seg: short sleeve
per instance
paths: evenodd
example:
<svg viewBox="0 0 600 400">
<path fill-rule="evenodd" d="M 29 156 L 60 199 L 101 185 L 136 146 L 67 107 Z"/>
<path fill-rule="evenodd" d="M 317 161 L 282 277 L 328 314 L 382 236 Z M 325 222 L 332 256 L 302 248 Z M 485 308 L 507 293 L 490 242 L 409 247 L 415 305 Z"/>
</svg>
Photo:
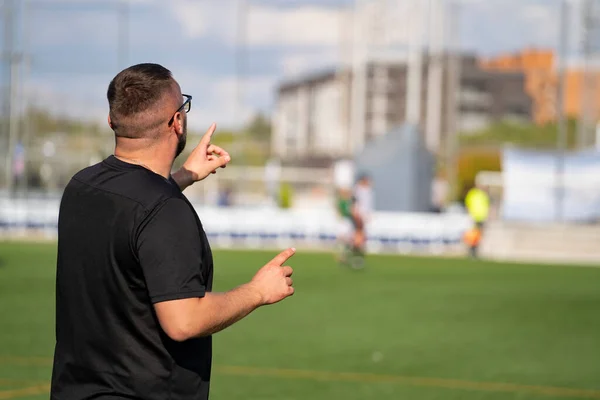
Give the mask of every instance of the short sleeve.
<svg viewBox="0 0 600 400">
<path fill-rule="evenodd" d="M 183 199 L 172 198 L 167 200 L 152 213 L 144 223 L 138 235 L 137 243 L 138 257 L 145 279 L 150 298 L 153 303 L 193 297 L 201 297 L 205 295 L 206 287 L 201 274 L 202 264 L 202 250 L 200 233 L 194 213 Z"/>
</svg>

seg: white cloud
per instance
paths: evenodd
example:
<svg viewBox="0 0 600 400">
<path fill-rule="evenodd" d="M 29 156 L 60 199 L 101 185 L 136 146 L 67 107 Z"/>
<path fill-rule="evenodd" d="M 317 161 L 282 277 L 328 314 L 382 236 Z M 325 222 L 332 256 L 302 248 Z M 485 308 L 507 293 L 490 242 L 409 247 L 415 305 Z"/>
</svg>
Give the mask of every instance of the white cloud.
<svg viewBox="0 0 600 400">
<path fill-rule="evenodd" d="M 236 24 L 237 12 L 236 1 L 232 0 L 171 0 L 166 6 L 175 19 L 181 26 L 187 38 L 192 39 L 214 36 L 225 40 L 230 43 L 233 43 L 236 33 Z"/>
<path fill-rule="evenodd" d="M 539 4 L 529 4 L 523 6 L 521 13 L 521 17 L 532 22 L 536 21 L 541 22 L 547 22 L 552 16 L 552 11 L 550 7 Z"/>
<path fill-rule="evenodd" d="M 275 78 L 270 76 L 245 78 L 239 83 L 234 76 L 230 76 L 207 82 L 201 95 L 205 97 L 196 108 L 195 114 L 189 116 L 190 126 L 200 130 L 206 129 L 213 121 L 222 127 L 237 127 L 245 123 L 261 108 L 268 108 L 276 82 Z"/>
<path fill-rule="evenodd" d="M 558 49 L 560 40 L 560 22 L 561 5 L 558 3 L 550 4 L 538 3 L 522 4 L 518 13 L 519 23 L 525 27 L 524 34 L 519 38 L 521 41 L 528 40 L 527 44 L 533 43 L 539 46 L 555 48 Z M 567 50 L 569 59 L 578 57 L 578 53 L 581 49 L 582 27 L 582 13 L 581 2 L 578 0 L 573 0 L 569 2 L 569 18 L 567 22 L 568 49 Z"/>
<path fill-rule="evenodd" d="M 173 1 L 170 9 L 176 19 L 180 22 L 185 33 L 188 37 L 193 38 L 201 37 L 205 36 L 208 31 L 208 27 L 210 15 L 207 11 L 210 7 L 207 2 L 177 1 Z"/>
<path fill-rule="evenodd" d="M 258 6 L 250 9 L 248 17 L 248 42 L 252 45 L 266 46 L 271 45 L 294 46 L 327 46 L 338 45 L 341 40 L 342 23 L 344 15 L 340 10 L 313 6 L 308 6 L 293 8 L 282 8 L 262 7 Z"/>
<path fill-rule="evenodd" d="M 556 46 L 558 42 L 559 27 L 560 27 L 558 11 L 555 7 L 539 4 L 524 4 L 518 11 L 518 23 L 525 27 L 525 34 L 521 40 L 525 39 L 544 47 Z M 529 43 L 525 43 L 527 46 Z"/>
<path fill-rule="evenodd" d="M 280 60 L 280 65 L 283 72 L 282 79 L 291 78 L 306 74 L 310 72 L 334 65 L 339 61 L 339 53 L 336 53 L 336 48 L 327 48 L 319 50 L 296 52 L 283 54 Z"/>
<path fill-rule="evenodd" d="M 108 114 L 108 107 L 106 97 L 106 91 L 108 83 L 107 77 L 95 75 L 66 75 L 44 75 L 27 81 L 23 88 L 23 95 L 27 104 L 44 109 L 54 114 L 96 121 L 104 123 Z"/>
<path fill-rule="evenodd" d="M 248 44 L 258 46 L 324 46 L 338 44 L 340 40 L 342 10 L 329 7 L 306 6 L 279 8 L 251 4 L 246 7 L 245 27 L 246 35 L 245 40 Z M 229 0 L 210 1 L 186 0 L 176 0 L 169 4 L 171 12 L 183 27 L 184 31 L 189 38 L 197 38 L 209 36 L 216 36 L 230 44 L 236 43 L 238 10 L 235 1 Z"/>
<path fill-rule="evenodd" d="M 26 27 L 30 42 L 36 45 L 53 45 L 60 44 L 64 46 L 79 45 L 84 41 L 88 44 L 116 43 L 118 18 L 116 10 L 107 9 L 91 10 L 43 7 L 37 8 L 32 7 L 27 16 Z"/>
<path fill-rule="evenodd" d="M 461 7 L 461 25 L 463 46 L 486 55 L 496 54 L 500 52 L 513 52 L 528 47 L 557 48 L 558 44 L 559 14 L 559 2 L 547 0 L 515 0 L 493 1 L 475 1 Z M 577 21 L 573 20 L 570 26 L 571 31 L 576 30 Z"/>
</svg>

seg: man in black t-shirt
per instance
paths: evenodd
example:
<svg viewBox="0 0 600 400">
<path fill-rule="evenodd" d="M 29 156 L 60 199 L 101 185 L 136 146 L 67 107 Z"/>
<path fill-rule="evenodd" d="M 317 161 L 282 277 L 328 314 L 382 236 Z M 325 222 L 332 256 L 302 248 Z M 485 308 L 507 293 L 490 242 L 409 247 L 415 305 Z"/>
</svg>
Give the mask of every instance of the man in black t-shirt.
<svg viewBox="0 0 600 400">
<path fill-rule="evenodd" d="M 171 174 L 174 159 L 184 150 L 186 139 L 187 114 L 191 105 L 191 96 L 184 95 L 168 69 L 156 64 L 139 64 L 120 72 L 111 82 L 108 89 L 109 123 L 116 136 L 115 153 L 101 162 L 77 173 L 67 185 L 60 205 L 56 286 L 56 340 L 51 389 L 51 400 L 113 399 L 176 400 L 208 398 L 212 356 L 211 335 L 230 326 L 261 306 L 278 302 L 293 294 L 292 269 L 283 265 L 294 253 L 294 248 L 284 251 L 259 270 L 250 282 L 224 293 L 212 293 L 213 265 L 211 250 L 200 220 L 182 190 L 226 165 L 231 160 L 226 151 L 209 143 L 216 126 L 211 127 L 179 171 Z"/>
</svg>

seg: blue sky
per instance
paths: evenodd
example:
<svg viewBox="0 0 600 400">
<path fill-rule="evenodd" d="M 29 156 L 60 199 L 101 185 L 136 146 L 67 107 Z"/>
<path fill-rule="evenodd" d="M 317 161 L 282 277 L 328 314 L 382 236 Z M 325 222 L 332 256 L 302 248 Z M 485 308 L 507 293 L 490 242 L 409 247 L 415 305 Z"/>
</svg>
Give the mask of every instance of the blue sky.
<svg viewBox="0 0 600 400">
<path fill-rule="evenodd" d="M 104 118 L 106 111 L 105 91 L 109 81 L 122 67 L 140 62 L 158 62 L 171 69 L 185 92 L 194 95 L 190 126 L 202 130 L 215 120 L 223 128 L 245 121 L 257 110 L 271 111 L 276 85 L 284 79 L 336 65 L 340 60 L 340 33 L 344 27 L 340 12 L 353 4 L 353 0 L 249 0 L 245 61 L 243 69 L 242 106 L 236 105 L 236 0 L 131 0 L 127 60 L 120 66 L 118 54 L 118 22 L 116 2 L 109 0 L 31 0 L 20 41 L 25 44 L 31 59 L 31 65 L 25 79 L 25 92 L 29 101 L 57 112 L 97 119 Z M 463 0 L 461 23 L 461 47 L 487 56 L 528 47 L 555 47 L 557 43 L 558 0 Z M 577 24 L 574 17 L 572 50 L 576 49 Z"/>
</svg>

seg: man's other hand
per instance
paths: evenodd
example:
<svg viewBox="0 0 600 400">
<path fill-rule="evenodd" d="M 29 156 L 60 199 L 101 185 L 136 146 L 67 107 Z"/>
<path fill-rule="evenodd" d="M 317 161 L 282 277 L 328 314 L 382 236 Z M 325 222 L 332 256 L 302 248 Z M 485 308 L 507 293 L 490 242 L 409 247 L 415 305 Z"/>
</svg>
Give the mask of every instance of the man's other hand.
<svg viewBox="0 0 600 400">
<path fill-rule="evenodd" d="M 291 248 L 282 252 L 258 271 L 249 284 L 260 294 L 262 306 L 276 303 L 294 294 L 293 282 L 291 276 L 294 270 L 289 266 L 284 265 L 288 259 L 292 257 L 295 253 L 295 249 Z"/>
</svg>

